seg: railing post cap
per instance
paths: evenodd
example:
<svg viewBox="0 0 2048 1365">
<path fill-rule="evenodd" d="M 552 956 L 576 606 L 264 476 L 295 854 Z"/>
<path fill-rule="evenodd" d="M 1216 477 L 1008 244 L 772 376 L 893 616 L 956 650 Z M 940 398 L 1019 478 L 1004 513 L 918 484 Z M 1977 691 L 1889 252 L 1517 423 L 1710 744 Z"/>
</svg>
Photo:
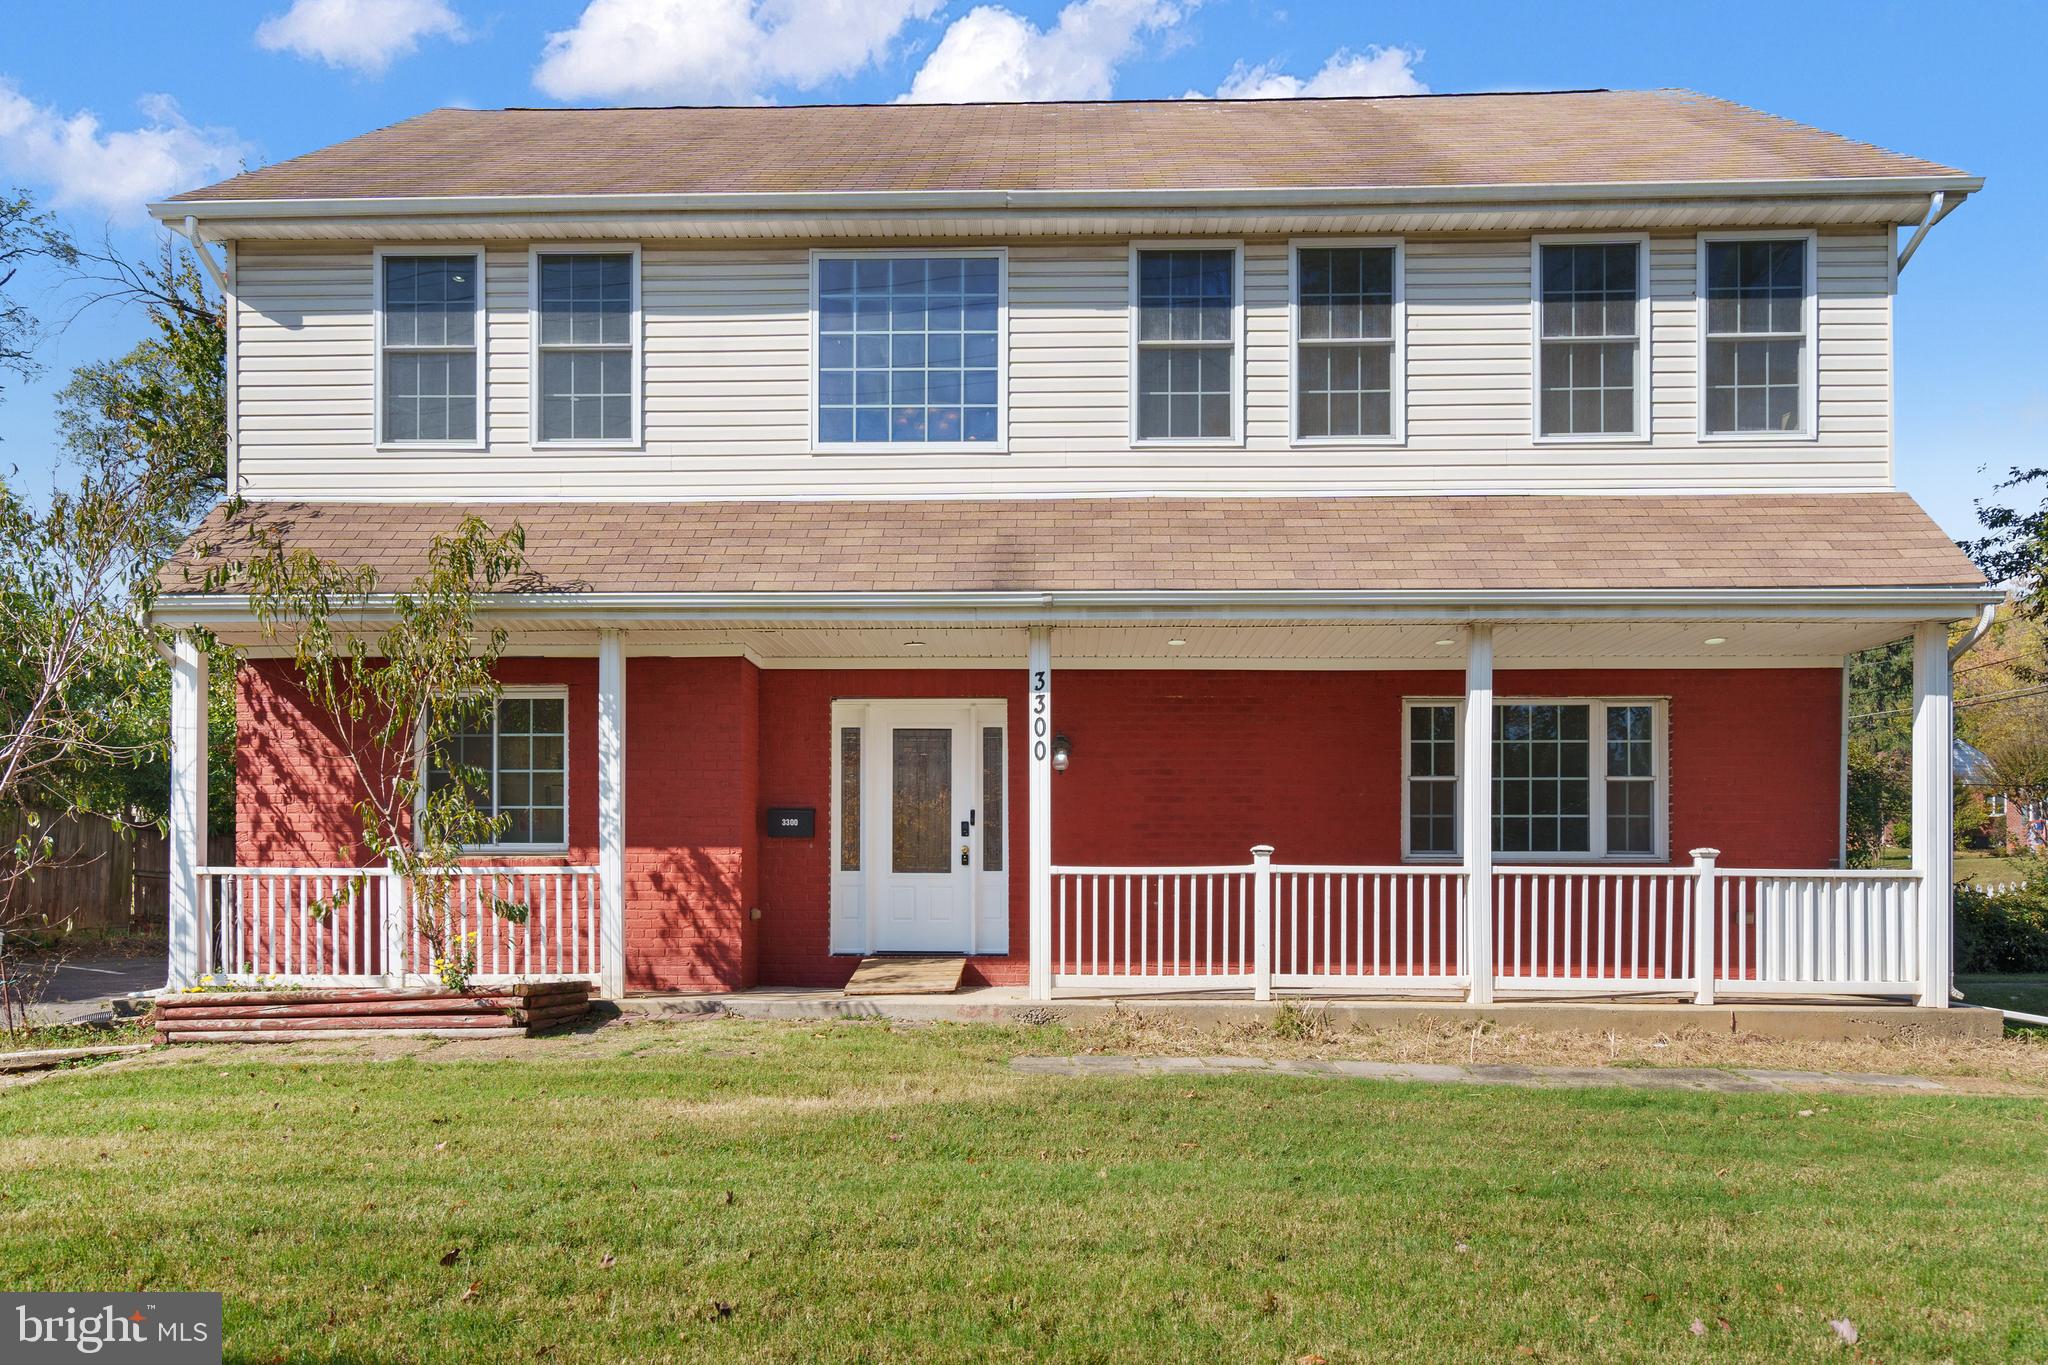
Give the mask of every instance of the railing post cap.
<svg viewBox="0 0 2048 1365">
<path fill-rule="evenodd" d="M 1270 859 L 1275 850 L 1273 846 L 1266 844 L 1261 844 L 1253 847 L 1251 851 L 1255 859 L 1262 860 Z"/>
<path fill-rule="evenodd" d="M 1697 862 L 1710 862 L 1720 857 L 1720 851 L 1716 848 L 1704 847 L 1690 850 L 1690 856 Z"/>
</svg>

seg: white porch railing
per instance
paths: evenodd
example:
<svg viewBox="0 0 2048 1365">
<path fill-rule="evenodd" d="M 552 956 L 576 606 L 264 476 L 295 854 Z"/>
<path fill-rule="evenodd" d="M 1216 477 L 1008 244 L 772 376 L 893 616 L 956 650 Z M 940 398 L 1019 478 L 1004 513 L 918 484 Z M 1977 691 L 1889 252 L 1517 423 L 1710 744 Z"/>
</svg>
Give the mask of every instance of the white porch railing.
<svg viewBox="0 0 2048 1365">
<path fill-rule="evenodd" d="M 1492 873 L 1492 961 L 1480 965 L 1500 996 L 1686 994 L 1703 1003 L 1717 995 L 1900 995 L 1924 990 L 1921 876 L 1911 871 L 1721 869 L 1704 849 L 1690 866 L 1496 866 Z M 1189 867 L 1053 867 L 1052 985 L 1056 987 L 1185 989 L 1249 987 L 1262 1000 L 1276 987 L 1436 993 L 1470 988 L 1473 970 L 1466 873 L 1461 867 L 1276 865 L 1262 846 L 1248 865 Z"/>
<path fill-rule="evenodd" d="M 200 972 L 237 977 L 264 977 L 309 986 L 399 984 L 432 976 L 431 953 L 408 906 L 403 882 L 393 874 L 342 869 L 209 867 L 200 869 Z M 541 976 L 601 978 L 598 869 L 584 866 L 464 867 L 450 885 L 449 932 L 474 934 L 475 980 L 487 984 Z M 527 908 L 523 921 L 508 921 L 494 911 L 498 899 Z"/>
</svg>

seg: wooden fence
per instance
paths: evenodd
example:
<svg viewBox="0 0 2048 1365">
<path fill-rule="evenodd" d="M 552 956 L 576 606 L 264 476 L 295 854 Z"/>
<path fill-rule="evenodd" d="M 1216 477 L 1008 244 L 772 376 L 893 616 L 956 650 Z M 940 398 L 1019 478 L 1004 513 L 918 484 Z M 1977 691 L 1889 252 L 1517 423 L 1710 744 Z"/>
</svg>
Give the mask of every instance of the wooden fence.
<svg viewBox="0 0 2048 1365">
<path fill-rule="evenodd" d="M 0 920 L 15 930 L 116 933 L 161 933 L 166 930 L 168 910 L 168 851 L 166 839 L 153 828 L 124 826 L 101 816 L 87 814 L 48 818 L 42 827 L 54 843 L 50 859 L 10 883 L 0 895 Z M 9 861 L 18 833 L 17 817 L 0 813 L 0 865 Z M 209 852 L 213 861 L 232 861 L 233 835 L 213 835 Z"/>
</svg>

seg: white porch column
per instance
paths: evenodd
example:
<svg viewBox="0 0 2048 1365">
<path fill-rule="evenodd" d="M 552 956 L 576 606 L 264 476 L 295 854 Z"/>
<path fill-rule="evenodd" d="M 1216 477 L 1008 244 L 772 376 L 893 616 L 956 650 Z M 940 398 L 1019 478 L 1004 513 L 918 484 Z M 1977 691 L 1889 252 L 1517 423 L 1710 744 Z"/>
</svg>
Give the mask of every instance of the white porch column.
<svg viewBox="0 0 2048 1365">
<path fill-rule="evenodd" d="M 1029 938 L 1028 975 L 1029 997 L 1035 1000 L 1050 1000 L 1052 979 L 1052 759 L 1051 643 L 1049 627 L 1038 625 L 1030 627 L 1027 659 L 1028 677 L 1028 926 Z"/>
<path fill-rule="evenodd" d="M 617 630 L 607 629 L 600 632 L 598 664 L 598 804 L 600 916 L 600 967 L 603 994 L 614 999 L 622 996 L 625 988 L 624 936 L 624 845 L 625 811 L 624 766 L 626 747 L 625 660 L 622 636 Z"/>
<path fill-rule="evenodd" d="M 1914 638 L 1914 706 L 1912 742 L 1912 867 L 1920 876 L 1922 924 L 1922 982 L 1919 1005 L 1944 1009 L 1950 1004 L 1953 893 L 1952 678 L 1946 622 L 1924 622 L 1917 626 Z"/>
<path fill-rule="evenodd" d="M 188 633 L 176 635 L 171 669 L 170 744 L 171 786 L 168 809 L 168 986 L 174 990 L 193 985 L 209 967 L 208 920 L 204 898 L 208 890 L 198 871 L 207 863 L 208 832 L 208 660 L 203 646 Z"/>
<path fill-rule="evenodd" d="M 1466 643 L 1464 724 L 1459 758 L 1462 844 L 1465 881 L 1464 951 L 1469 978 L 1468 999 L 1475 1006 L 1493 1003 L 1493 918 L 1491 908 L 1493 857 L 1491 845 L 1492 801 L 1493 626 L 1482 623 L 1467 627 Z"/>
</svg>

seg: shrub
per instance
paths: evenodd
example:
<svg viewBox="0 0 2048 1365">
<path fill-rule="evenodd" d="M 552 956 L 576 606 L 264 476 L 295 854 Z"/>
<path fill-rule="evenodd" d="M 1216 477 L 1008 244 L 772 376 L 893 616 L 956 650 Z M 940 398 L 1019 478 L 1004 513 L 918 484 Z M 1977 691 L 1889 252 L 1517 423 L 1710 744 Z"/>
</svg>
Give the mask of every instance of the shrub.
<svg viewBox="0 0 2048 1365">
<path fill-rule="evenodd" d="M 2048 877 L 2032 877 L 2018 890 L 1992 897 L 1970 883 L 1958 883 L 1955 892 L 1955 936 L 1956 970 L 1963 973 L 2048 973 Z"/>
</svg>

